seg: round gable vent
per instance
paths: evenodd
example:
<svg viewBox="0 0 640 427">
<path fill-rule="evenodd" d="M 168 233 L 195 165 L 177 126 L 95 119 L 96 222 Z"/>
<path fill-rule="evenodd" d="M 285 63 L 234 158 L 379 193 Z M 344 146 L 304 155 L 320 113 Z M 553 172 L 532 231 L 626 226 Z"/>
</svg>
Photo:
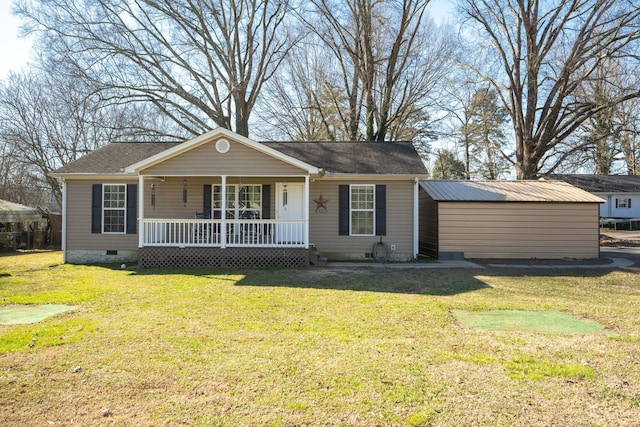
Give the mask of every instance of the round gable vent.
<svg viewBox="0 0 640 427">
<path fill-rule="evenodd" d="M 220 153 L 224 153 L 228 152 L 230 148 L 230 144 L 228 140 L 226 139 L 219 139 L 216 143 L 215 148 L 216 146 L 216 150 Z"/>
</svg>

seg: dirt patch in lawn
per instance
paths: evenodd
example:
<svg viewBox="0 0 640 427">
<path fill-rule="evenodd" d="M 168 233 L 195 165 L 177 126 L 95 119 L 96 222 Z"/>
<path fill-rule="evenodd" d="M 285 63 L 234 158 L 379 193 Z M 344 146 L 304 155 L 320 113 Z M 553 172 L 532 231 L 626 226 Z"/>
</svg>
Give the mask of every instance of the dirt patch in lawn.
<svg viewBox="0 0 640 427">
<path fill-rule="evenodd" d="M 500 331 L 534 333 L 591 335 L 596 334 L 612 334 L 613 332 L 605 329 L 600 323 L 586 319 L 580 319 L 563 312 L 552 310 L 531 311 L 513 310 L 473 311 L 452 310 L 452 314 L 463 327 L 471 329 L 486 331 Z"/>
<path fill-rule="evenodd" d="M 15 305 L 0 307 L 0 324 L 6 325 L 35 323 L 43 320 L 49 317 L 75 309 L 74 306 L 59 304 L 45 304 L 43 305 Z"/>
</svg>

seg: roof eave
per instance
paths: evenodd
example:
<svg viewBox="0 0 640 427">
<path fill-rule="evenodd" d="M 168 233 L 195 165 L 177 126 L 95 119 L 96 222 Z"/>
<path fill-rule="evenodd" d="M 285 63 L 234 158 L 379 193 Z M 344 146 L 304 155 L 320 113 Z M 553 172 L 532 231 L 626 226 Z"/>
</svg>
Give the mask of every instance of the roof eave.
<svg viewBox="0 0 640 427">
<path fill-rule="evenodd" d="M 344 178 L 353 179 L 374 179 L 397 180 L 402 180 L 427 179 L 428 175 L 412 174 L 370 174 L 348 173 L 342 173 L 325 171 L 325 173 L 322 179 L 346 179 Z"/>
<path fill-rule="evenodd" d="M 128 173 L 71 173 L 60 173 L 50 172 L 49 176 L 60 179 L 64 180 L 69 178 L 78 179 L 102 179 L 125 178 L 135 178 L 138 176 L 136 174 Z"/>
</svg>

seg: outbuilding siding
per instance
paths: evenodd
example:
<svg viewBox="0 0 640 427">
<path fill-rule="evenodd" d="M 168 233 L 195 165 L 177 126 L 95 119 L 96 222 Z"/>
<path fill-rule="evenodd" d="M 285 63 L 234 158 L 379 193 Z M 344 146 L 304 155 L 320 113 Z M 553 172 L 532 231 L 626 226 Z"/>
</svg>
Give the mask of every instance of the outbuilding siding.
<svg viewBox="0 0 640 427">
<path fill-rule="evenodd" d="M 598 203 L 508 203 L 438 202 L 438 240 L 440 252 L 464 252 L 465 258 L 598 258 L 599 251 Z"/>
</svg>

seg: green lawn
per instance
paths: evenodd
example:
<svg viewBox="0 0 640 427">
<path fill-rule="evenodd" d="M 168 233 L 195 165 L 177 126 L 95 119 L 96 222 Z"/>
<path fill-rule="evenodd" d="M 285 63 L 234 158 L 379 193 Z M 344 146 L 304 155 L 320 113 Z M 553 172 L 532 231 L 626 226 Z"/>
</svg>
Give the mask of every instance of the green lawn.
<svg viewBox="0 0 640 427">
<path fill-rule="evenodd" d="M 40 253 L 0 257 L 0 305 L 64 303 L 77 308 L 31 325 L 0 325 L 0 425 L 264 426 L 485 425 L 638 425 L 640 410 L 640 276 L 632 271 L 517 272 L 505 269 L 339 270 L 325 268 L 241 271 L 183 270 L 121 270 L 115 267 L 60 265 L 61 253 Z M 585 335 L 470 331 L 458 325 L 451 310 L 554 310 L 601 323 L 612 333 Z"/>
</svg>

